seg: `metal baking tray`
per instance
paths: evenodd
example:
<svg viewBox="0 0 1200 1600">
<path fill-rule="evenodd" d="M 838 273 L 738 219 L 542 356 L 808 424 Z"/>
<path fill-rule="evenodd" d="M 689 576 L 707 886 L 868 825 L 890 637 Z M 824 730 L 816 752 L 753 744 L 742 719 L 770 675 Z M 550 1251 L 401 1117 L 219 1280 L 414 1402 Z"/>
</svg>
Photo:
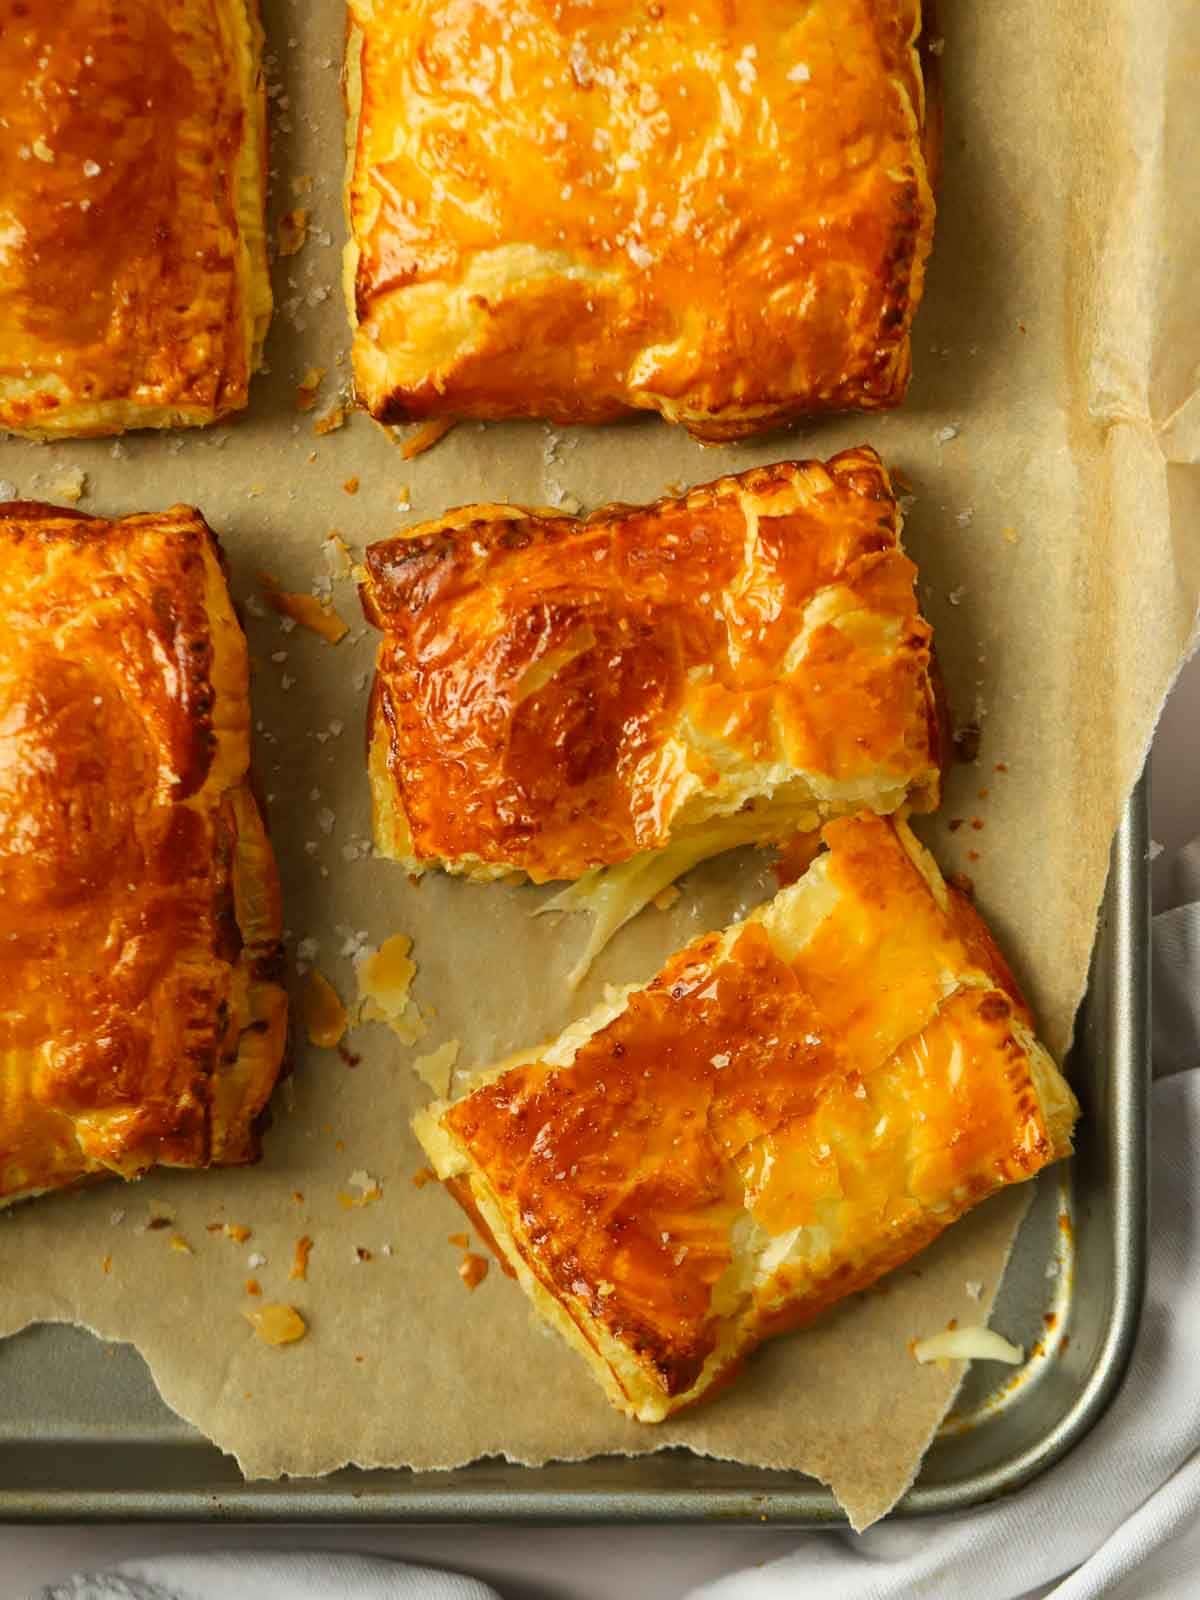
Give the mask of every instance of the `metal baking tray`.
<svg viewBox="0 0 1200 1600">
<path fill-rule="evenodd" d="M 843 1520 L 830 1492 L 810 1478 L 695 1457 L 686 1451 L 525 1469 L 492 1459 L 450 1473 L 345 1470 L 324 1479 L 244 1483 L 234 1462 L 164 1407 L 134 1349 L 101 1343 L 76 1328 L 38 1327 L 0 1344 L 0 1520 L 160 1520 L 454 1522 L 696 1522 L 710 1520 L 803 1527 Z M 1136 1335 L 1146 1268 L 1149 993 L 1148 794 L 1145 778 L 1134 792 L 1114 842 L 1108 884 L 1069 1072 L 1083 1106 L 1076 1157 L 1060 1173 L 1045 1174 L 1014 1250 L 995 1315 L 997 1326 L 1035 1351 L 1027 1366 L 995 1392 L 995 1366 L 975 1369 L 896 1515 L 957 1511 L 1011 1491 L 1059 1459 L 1096 1424 L 1122 1381 Z"/>
</svg>

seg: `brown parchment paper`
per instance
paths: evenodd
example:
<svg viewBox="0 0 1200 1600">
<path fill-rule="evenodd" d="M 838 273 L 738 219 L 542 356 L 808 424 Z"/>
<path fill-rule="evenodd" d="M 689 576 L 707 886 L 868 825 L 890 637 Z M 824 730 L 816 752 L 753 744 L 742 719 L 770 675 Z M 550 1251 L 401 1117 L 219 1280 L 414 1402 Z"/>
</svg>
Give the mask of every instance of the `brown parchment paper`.
<svg viewBox="0 0 1200 1600">
<path fill-rule="evenodd" d="M 344 19 L 340 0 L 269 0 L 275 210 L 309 208 L 308 243 L 276 266 L 277 317 L 249 415 L 211 433 L 51 446 L 0 440 L 0 492 L 52 499 L 82 469 L 82 509 L 114 514 L 187 500 L 201 507 L 224 540 L 253 651 L 259 762 L 284 882 L 293 969 L 300 940 L 350 1001 L 355 947 L 403 930 L 413 938 L 426 1036 L 410 1050 L 379 1024 L 350 1035 L 358 1066 L 296 1040 L 294 1073 L 278 1094 L 263 1165 L 243 1172 L 163 1176 L 35 1202 L 0 1219 L 0 1333 L 43 1319 L 75 1321 L 140 1348 L 166 1400 L 257 1476 L 324 1473 L 345 1463 L 447 1467 L 491 1452 L 529 1463 L 677 1444 L 766 1466 L 800 1468 L 828 1482 L 858 1527 L 883 1514 L 908 1484 L 960 1376 L 913 1364 L 907 1339 L 988 1312 L 1024 1200 L 1003 1195 L 906 1270 L 815 1329 L 767 1347 L 718 1400 L 653 1431 L 614 1417 L 572 1353 L 535 1325 L 521 1293 L 496 1270 L 469 1296 L 456 1273 L 461 1215 L 436 1185 L 412 1186 L 422 1162 L 407 1122 L 428 1091 L 409 1068 L 413 1056 L 456 1038 L 463 1069 L 551 1033 L 610 982 L 646 977 L 669 948 L 749 907 L 772 888 L 767 862 L 746 851 L 695 872 L 671 911 L 649 910 L 614 942 L 579 995 L 560 981 L 586 936 L 582 920 L 531 919 L 539 891 L 429 879 L 417 886 L 360 847 L 369 830 L 361 729 L 373 646 L 347 579 L 332 584 L 352 636 L 333 648 L 254 603 L 259 569 L 302 591 L 326 573 L 320 542 L 336 527 L 353 548 L 455 503 L 504 497 L 533 504 L 638 500 L 760 462 L 872 442 L 913 484 L 907 530 L 957 718 L 981 726 L 979 759 L 952 772 L 943 812 L 925 830 L 946 871 L 965 870 L 1030 991 L 1050 1046 L 1063 1050 L 1083 981 L 1111 833 L 1142 761 L 1162 699 L 1194 635 L 1200 580 L 1200 111 L 1200 13 L 1167 0 L 940 0 L 947 145 L 934 262 L 916 331 L 912 395 L 897 415 L 839 420 L 750 446 L 703 449 L 655 420 L 593 431 L 465 424 L 413 463 L 366 417 L 319 438 L 311 426 L 345 384 L 347 332 L 340 291 L 342 118 L 337 81 Z M 309 1337 L 282 1351 L 261 1345 L 241 1316 L 247 1275 L 308 1317 Z M 327 369 L 314 413 L 295 411 L 295 387 L 310 365 Z M 287 1281 L 295 1238 L 314 1239 L 307 1283 Z M 380 1199 L 346 1210 L 366 1174 L 381 1184 Z M 244 1244 L 205 1229 L 216 1220 L 253 1228 Z M 169 1207 L 170 1229 L 143 1226 Z M 195 1254 L 168 1247 L 177 1231 Z"/>
</svg>

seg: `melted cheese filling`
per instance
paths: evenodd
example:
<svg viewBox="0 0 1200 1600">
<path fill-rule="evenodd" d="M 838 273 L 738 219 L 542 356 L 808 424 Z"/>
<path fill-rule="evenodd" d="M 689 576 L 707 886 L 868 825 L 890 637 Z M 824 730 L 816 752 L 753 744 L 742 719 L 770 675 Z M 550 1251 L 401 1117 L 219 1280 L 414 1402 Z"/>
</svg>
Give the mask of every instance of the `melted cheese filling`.
<svg viewBox="0 0 1200 1600">
<path fill-rule="evenodd" d="M 992 1360 L 1011 1365 L 1020 1365 L 1024 1359 L 1024 1351 L 993 1330 L 982 1326 L 948 1329 L 916 1342 L 912 1347 L 915 1359 L 922 1364 L 948 1359 L 969 1360 Z"/>
</svg>

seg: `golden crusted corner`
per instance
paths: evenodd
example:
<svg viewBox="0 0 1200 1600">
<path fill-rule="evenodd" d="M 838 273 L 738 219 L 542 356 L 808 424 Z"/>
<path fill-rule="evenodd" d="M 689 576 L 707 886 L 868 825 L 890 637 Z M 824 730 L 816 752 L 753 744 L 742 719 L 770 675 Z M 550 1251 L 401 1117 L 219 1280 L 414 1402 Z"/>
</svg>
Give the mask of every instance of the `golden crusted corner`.
<svg viewBox="0 0 1200 1600">
<path fill-rule="evenodd" d="M 442 1101 L 421 1109 L 412 1119 L 412 1128 L 438 1177 L 473 1224 L 504 1270 L 518 1281 L 538 1315 L 580 1355 L 614 1407 L 634 1419 L 650 1423 L 664 1420 L 671 1410 L 663 1392 L 633 1356 L 599 1324 L 577 1309 L 573 1310 L 539 1275 L 536 1254 L 521 1249 L 505 1207 L 501 1205 L 484 1172 L 474 1165 L 444 1120 L 451 1103 Z"/>
</svg>

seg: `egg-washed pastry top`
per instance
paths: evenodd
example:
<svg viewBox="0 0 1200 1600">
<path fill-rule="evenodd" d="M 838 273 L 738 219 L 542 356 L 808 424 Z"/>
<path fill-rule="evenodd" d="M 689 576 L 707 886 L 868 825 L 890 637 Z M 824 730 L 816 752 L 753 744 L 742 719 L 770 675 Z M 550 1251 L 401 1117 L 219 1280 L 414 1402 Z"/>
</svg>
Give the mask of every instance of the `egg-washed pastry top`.
<svg viewBox="0 0 1200 1600">
<path fill-rule="evenodd" d="M 0 1205 L 108 1172 L 133 1177 L 156 1163 L 185 1167 L 245 1162 L 257 1155 L 257 1124 L 280 1068 L 286 1033 L 279 889 L 273 856 L 248 779 L 250 715 L 247 646 L 233 610 L 215 540 L 198 513 L 186 507 L 109 522 L 42 504 L 0 505 Z"/>
<path fill-rule="evenodd" d="M 939 125 L 936 103 L 927 111 L 920 0 L 411 0 L 352 0 L 347 66 L 350 155 L 346 289 L 354 330 L 353 363 L 360 400 L 387 422 L 446 415 L 597 422 L 652 409 L 707 439 L 733 439 L 808 413 L 894 406 L 903 398 L 910 371 L 910 326 L 920 298 L 935 213 L 930 182 Z"/>
<path fill-rule="evenodd" d="M 801 879 L 742 923 L 691 941 L 645 986 L 624 991 L 542 1047 L 487 1072 L 460 1100 L 431 1104 L 413 1124 L 435 1167 L 548 1321 L 584 1356 L 615 1406 L 643 1421 L 656 1421 L 704 1396 L 762 1338 L 803 1324 L 909 1259 L 978 1201 L 1068 1153 L 1077 1107 L 1069 1087 L 1033 1034 L 1032 1019 L 986 928 L 965 898 L 947 884 L 903 822 L 863 815 L 827 825 L 827 847 Z"/>
<path fill-rule="evenodd" d="M 611 506 L 585 518 L 476 505 L 368 548 L 363 598 L 367 617 L 383 631 L 370 712 L 370 761 L 378 848 L 416 872 L 431 864 L 484 878 L 518 870 L 536 881 L 571 878 L 673 846 L 694 860 L 734 844 L 780 839 L 846 810 L 934 809 L 939 795 L 941 728 L 931 666 L 931 630 L 917 610 L 913 565 L 899 546 L 900 516 L 886 470 L 874 451 L 861 447 L 820 462 L 789 462 L 758 468 L 643 507 Z"/>
<path fill-rule="evenodd" d="M 207 423 L 244 408 L 272 308 L 264 232 L 266 125 L 257 0 L 0 0 L 0 429 L 39 435 L 87 435 Z"/>
</svg>

